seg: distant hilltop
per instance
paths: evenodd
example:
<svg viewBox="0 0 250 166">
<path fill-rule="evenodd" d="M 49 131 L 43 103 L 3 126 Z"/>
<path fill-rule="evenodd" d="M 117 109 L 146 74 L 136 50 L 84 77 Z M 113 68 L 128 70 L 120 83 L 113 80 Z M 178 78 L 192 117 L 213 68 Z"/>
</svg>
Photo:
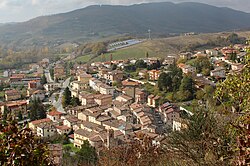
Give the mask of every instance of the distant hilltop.
<svg viewBox="0 0 250 166">
<path fill-rule="evenodd" d="M 162 35 L 172 33 L 184 33 L 193 32 L 197 33 L 216 32 L 227 31 L 237 29 L 244 29 L 250 27 L 250 14 L 243 12 L 227 8 L 222 8 L 200 3 L 181 3 L 177 4 L 169 2 L 162 2 L 160 3 L 150 3 L 127 6 L 122 6 L 100 5 L 96 5 L 76 10 L 71 12 L 47 16 L 38 17 L 27 22 L 11 24 L 0 26 L 0 44 L 31 45 L 47 45 L 62 41 L 86 41 L 103 38 L 104 37 L 123 34 L 142 35 L 146 35 L 150 28 L 152 35 Z"/>
</svg>

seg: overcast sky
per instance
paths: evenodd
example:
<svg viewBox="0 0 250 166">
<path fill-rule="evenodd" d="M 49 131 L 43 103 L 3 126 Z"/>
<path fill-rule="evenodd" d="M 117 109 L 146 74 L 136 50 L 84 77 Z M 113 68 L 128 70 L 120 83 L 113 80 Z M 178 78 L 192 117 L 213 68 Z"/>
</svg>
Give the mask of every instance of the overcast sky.
<svg viewBox="0 0 250 166">
<path fill-rule="evenodd" d="M 91 5 L 96 4 L 106 4 L 119 5 L 117 4 L 127 5 L 139 3 L 154 2 L 161 1 L 184 2 L 191 2 L 189 1 L 205 3 L 217 6 L 228 7 L 250 13 L 250 0 L 0 0 L 0 23 L 7 22 L 16 22 L 25 21 L 38 16 L 45 15 L 60 13 L 70 11 L 81 8 Z"/>
</svg>

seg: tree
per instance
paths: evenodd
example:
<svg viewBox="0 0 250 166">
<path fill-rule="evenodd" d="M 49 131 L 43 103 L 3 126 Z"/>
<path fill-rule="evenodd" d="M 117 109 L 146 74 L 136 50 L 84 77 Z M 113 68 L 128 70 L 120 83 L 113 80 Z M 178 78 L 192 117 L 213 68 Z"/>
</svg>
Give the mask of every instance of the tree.
<svg viewBox="0 0 250 166">
<path fill-rule="evenodd" d="M 43 85 L 47 83 L 47 80 L 44 74 L 43 75 L 40 82 L 42 86 Z"/>
<path fill-rule="evenodd" d="M 40 100 L 39 98 L 35 98 L 35 99 L 30 101 L 30 106 L 29 104 L 30 110 L 30 117 L 31 121 L 34 120 L 46 118 L 46 112 L 45 108 L 43 104 Z"/>
<path fill-rule="evenodd" d="M 122 145 L 117 146 L 110 149 L 104 149 L 100 152 L 99 159 L 99 165 L 106 166 L 111 166 L 109 165 L 118 166 L 141 166 L 139 165 L 146 166 L 150 166 L 157 165 L 159 162 L 159 158 L 161 154 L 161 148 L 152 144 L 152 139 L 151 139 L 145 135 L 141 134 L 139 136 L 139 140 L 136 140 L 132 142 Z"/>
<path fill-rule="evenodd" d="M 79 99 L 80 98 L 78 98 L 74 96 L 71 98 L 71 100 L 70 104 L 75 107 L 76 106 L 82 105 L 81 104 L 81 103 Z"/>
<path fill-rule="evenodd" d="M 192 78 L 193 77 L 188 76 L 184 76 L 184 78 L 182 79 L 180 87 L 180 91 L 185 91 L 186 90 L 192 93 L 192 95 L 195 91 L 194 82 Z"/>
<path fill-rule="evenodd" d="M 160 90 L 171 91 L 172 91 L 172 79 L 170 75 L 171 74 L 168 74 L 164 72 L 160 74 L 158 81 L 158 86 Z"/>
<path fill-rule="evenodd" d="M 232 149 L 229 145 L 232 141 L 230 136 L 227 131 L 226 126 L 231 122 L 221 117 L 217 116 L 209 111 L 208 109 L 204 108 L 199 108 L 194 111 L 194 115 L 190 116 L 186 119 L 186 123 L 187 127 L 182 129 L 181 131 L 176 131 L 168 135 L 166 142 L 163 147 L 166 147 L 166 153 L 173 153 L 180 158 L 185 161 L 189 161 L 189 165 L 229 165 L 232 157 Z"/>
<path fill-rule="evenodd" d="M 91 146 L 89 142 L 86 139 L 81 146 L 81 149 L 77 152 L 76 153 L 77 157 L 78 156 L 79 161 L 83 166 L 83 164 L 87 165 L 88 163 L 88 165 L 93 164 L 95 165 L 97 162 L 97 154 L 95 148 Z"/>
<path fill-rule="evenodd" d="M 18 120 L 21 121 L 23 120 L 22 112 L 20 110 L 18 113 Z"/>
<path fill-rule="evenodd" d="M 147 67 L 147 63 L 144 62 L 144 60 L 137 60 L 135 64 L 136 68 L 146 68 Z"/>
<path fill-rule="evenodd" d="M 145 58 L 149 58 L 149 53 L 147 51 L 145 54 Z"/>
<path fill-rule="evenodd" d="M 250 165 L 250 148 L 249 150 L 250 142 L 249 135 L 250 131 L 249 127 L 250 121 L 250 83 L 250 50 L 246 57 L 246 64 L 242 72 L 234 74 L 228 76 L 226 80 L 218 85 L 215 93 L 215 97 L 221 102 L 223 107 L 226 108 L 226 104 L 232 107 L 230 110 L 226 112 L 227 116 L 230 113 L 238 117 L 235 121 L 231 123 L 229 132 L 231 133 L 231 137 L 235 139 L 236 143 L 231 145 L 236 147 L 235 160 L 236 165 Z"/>
<path fill-rule="evenodd" d="M 70 105 L 71 101 L 71 92 L 68 87 L 67 87 L 64 92 L 63 95 L 62 101 L 63 107 L 65 107 L 69 105 Z"/>
<path fill-rule="evenodd" d="M 31 130 L 27 128 L 19 129 L 17 123 L 14 121 L 8 121 L 5 125 L 1 123 L 0 126 L 1 139 L 0 140 L 0 165 L 7 166 L 13 166 L 11 165 L 22 166 L 33 165 L 42 166 L 46 165 L 47 166 L 52 166 L 53 164 L 50 157 L 49 156 L 49 152 L 46 144 L 42 143 L 40 139 L 34 136 L 32 131 Z"/>
</svg>

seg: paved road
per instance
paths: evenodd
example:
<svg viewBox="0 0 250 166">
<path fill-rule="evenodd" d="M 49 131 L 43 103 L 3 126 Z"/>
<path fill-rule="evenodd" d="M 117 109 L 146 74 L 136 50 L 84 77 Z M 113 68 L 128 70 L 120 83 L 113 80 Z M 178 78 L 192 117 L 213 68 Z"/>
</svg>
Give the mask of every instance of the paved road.
<svg viewBox="0 0 250 166">
<path fill-rule="evenodd" d="M 47 80 L 48 83 L 53 83 L 54 81 L 51 77 L 50 73 L 48 69 L 45 69 L 45 76 Z"/>
<path fill-rule="evenodd" d="M 57 110 L 58 111 L 64 113 L 65 113 L 64 109 L 62 105 L 62 101 L 63 93 L 66 87 L 68 87 L 70 82 L 70 78 L 66 79 L 63 83 L 62 87 L 59 93 L 59 97 L 57 101 L 56 102 L 56 97 L 55 97 L 58 93 L 51 94 L 53 95 L 50 97 L 51 102 L 52 100 L 52 104 Z"/>
</svg>

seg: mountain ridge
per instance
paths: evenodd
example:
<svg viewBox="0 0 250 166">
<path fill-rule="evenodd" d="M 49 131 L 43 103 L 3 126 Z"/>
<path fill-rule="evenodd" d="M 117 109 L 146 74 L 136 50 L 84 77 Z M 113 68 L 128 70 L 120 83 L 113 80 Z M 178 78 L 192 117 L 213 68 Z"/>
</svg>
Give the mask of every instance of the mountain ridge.
<svg viewBox="0 0 250 166">
<path fill-rule="evenodd" d="M 161 34 L 176 33 L 195 32 L 202 33 L 228 31 L 235 29 L 244 29 L 250 27 L 250 23 L 245 20 L 250 20 L 250 13 L 235 10 L 223 7 L 217 7 L 201 3 L 191 2 L 176 3 L 168 2 L 159 2 L 157 3 L 150 3 L 136 4 L 128 6 L 116 5 L 118 6 L 108 5 L 94 5 L 68 12 L 46 16 L 37 17 L 25 22 L 5 25 L 0 26 L 0 39 L 1 43 L 29 45 L 46 45 L 60 41 L 87 41 L 108 36 L 124 34 L 141 35 L 146 35 L 148 29 L 151 29 L 152 33 L 156 35 Z"/>
</svg>

